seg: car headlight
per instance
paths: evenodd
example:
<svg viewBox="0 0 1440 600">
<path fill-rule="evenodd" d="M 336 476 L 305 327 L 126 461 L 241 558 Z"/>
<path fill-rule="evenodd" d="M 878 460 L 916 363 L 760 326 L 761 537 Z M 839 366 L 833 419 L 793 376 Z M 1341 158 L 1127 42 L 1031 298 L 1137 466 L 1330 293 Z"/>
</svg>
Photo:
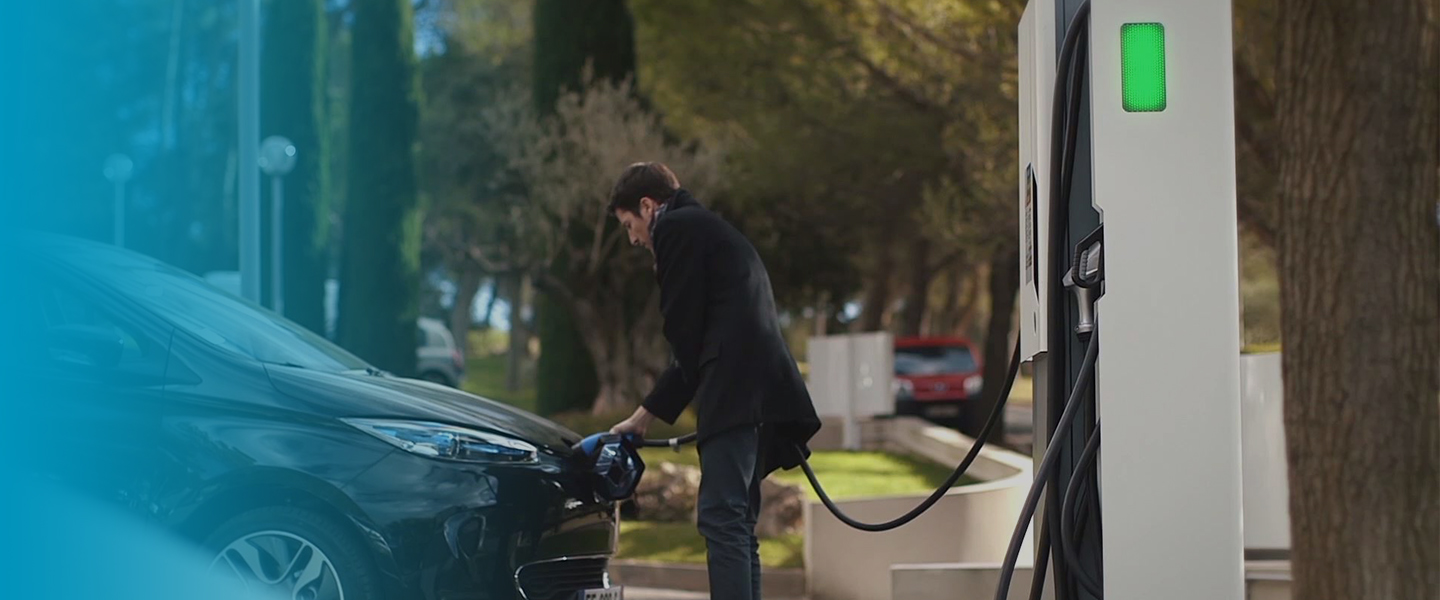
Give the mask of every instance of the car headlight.
<svg viewBox="0 0 1440 600">
<path fill-rule="evenodd" d="M 912 381 L 898 378 L 892 380 L 892 392 L 897 398 L 907 399 L 913 396 L 914 392 L 914 386 Z"/>
<path fill-rule="evenodd" d="M 418 455 L 440 459 L 477 463 L 523 464 L 538 462 L 537 448 L 532 444 L 517 439 L 476 430 L 431 422 L 356 418 L 342 421 L 399 448 Z"/>
<path fill-rule="evenodd" d="M 973 396 L 979 394 L 983 389 L 983 377 L 978 375 L 967 378 L 964 382 L 964 390 L 967 395 Z"/>
</svg>

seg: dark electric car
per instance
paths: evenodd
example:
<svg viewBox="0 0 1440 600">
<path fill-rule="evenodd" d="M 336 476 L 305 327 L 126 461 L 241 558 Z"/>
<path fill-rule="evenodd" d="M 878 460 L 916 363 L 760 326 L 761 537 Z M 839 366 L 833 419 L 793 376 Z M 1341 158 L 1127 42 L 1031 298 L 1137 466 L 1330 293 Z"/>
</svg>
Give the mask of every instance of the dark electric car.
<svg viewBox="0 0 1440 600">
<path fill-rule="evenodd" d="M 28 234 L 0 240 L 7 267 L 6 339 L 31 347 L 6 360 L 19 374 L 7 404 L 8 458 L 29 474 L 110 503 L 206 550 L 213 572 L 240 579 L 246 586 L 305 600 L 395 598 L 510 600 L 619 598 L 606 573 L 618 530 L 616 506 L 599 499 L 568 455 L 578 435 L 542 418 L 444 386 L 389 375 L 292 322 L 210 286 L 197 277 L 136 253 L 66 237 Z M 76 559 L 84 555 L 84 540 L 76 540 Z"/>
</svg>

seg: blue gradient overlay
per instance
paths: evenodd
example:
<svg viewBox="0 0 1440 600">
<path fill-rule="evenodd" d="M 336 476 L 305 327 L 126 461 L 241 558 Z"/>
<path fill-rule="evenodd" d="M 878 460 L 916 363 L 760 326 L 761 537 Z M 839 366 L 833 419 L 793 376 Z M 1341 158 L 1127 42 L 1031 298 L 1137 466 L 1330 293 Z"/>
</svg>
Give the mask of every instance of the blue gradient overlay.
<svg viewBox="0 0 1440 600">
<path fill-rule="evenodd" d="M 164 95 L 175 2 L 79 0 L 75 2 L 5 2 L 0 13 L 0 238 L 13 242 L 22 231 L 40 230 L 104 242 L 110 242 L 115 185 L 102 173 L 106 156 L 123 152 L 132 158 L 135 170 L 126 190 L 130 206 L 127 236 L 141 252 L 198 258 L 195 267 L 224 268 L 235 252 L 206 236 L 229 223 L 218 211 L 200 210 L 222 196 L 224 164 L 200 172 L 165 166 L 187 156 L 224 156 L 235 141 L 234 117 L 223 106 L 182 108 L 189 102 L 219 100 L 219 96 L 197 91 L 203 78 L 233 78 L 234 38 L 208 46 L 223 63 L 192 55 L 167 107 Z M 259 598 L 211 572 L 213 554 L 149 522 L 144 506 L 128 506 L 81 492 L 74 479 L 59 480 L 51 475 L 62 465 L 80 480 L 103 480 L 107 442 L 102 435 L 83 440 L 75 422 L 101 422 L 106 414 L 71 414 L 58 419 L 51 408 L 70 405 L 81 388 L 37 377 L 36 365 L 48 357 L 31 298 L 37 289 L 8 246 L 0 259 L 0 396 L 0 531 L 0 597 L 63 599 Z M 205 14 L 217 31 L 234 29 L 234 2 L 183 4 L 224 6 Z M 179 48 L 192 53 L 202 49 L 191 39 Z M 205 187 L 215 192 L 209 199 L 191 192 Z M 113 398 L 88 397 L 94 406 Z M 181 118 L 166 126 L 167 111 Z"/>
</svg>

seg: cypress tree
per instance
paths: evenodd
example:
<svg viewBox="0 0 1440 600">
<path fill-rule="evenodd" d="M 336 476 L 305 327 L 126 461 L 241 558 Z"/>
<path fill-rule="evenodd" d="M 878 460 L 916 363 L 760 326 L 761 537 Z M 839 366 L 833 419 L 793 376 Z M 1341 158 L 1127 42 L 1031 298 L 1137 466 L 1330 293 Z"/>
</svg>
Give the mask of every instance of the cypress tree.
<svg viewBox="0 0 1440 600">
<path fill-rule="evenodd" d="M 327 48 L 324 0 L 271 0 L 266 12 L 262 58 L 262 135 L 284 135 L 297 146 L 295 168 L 284 178 L 283 253 L 283 287 L 285 316 L 318 333 L 324 334 L 324 291 L 328 213 L 328 146 L 324 133 Z M 271 265 L 269 254 L 271 187 L 262 186 L 264 216 L 266 273 Z M 262 281 L 267 304 L 270 296 L 268 275 Z"/>
<path fill-rule="evenodd" d="M 354 0 L 352 90 L 349 120 L 348 195 L 343 222 L 338 334 L 341 344 L 381 368 L 402 375 L 414 375 L 419 285 L 420 212 L 418 208 L 415 147 L 418 114 L 416 64 L 413 46 L 412 8 L 409 0 Z"/>
</svg>

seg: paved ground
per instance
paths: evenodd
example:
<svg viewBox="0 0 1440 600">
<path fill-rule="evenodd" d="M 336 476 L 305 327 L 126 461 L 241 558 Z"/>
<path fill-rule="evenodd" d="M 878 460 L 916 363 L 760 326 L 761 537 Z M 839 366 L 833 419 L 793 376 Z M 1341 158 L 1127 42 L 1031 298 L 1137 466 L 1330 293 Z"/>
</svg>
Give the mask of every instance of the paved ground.
<svg viewBox="0 0 1440 600">
<path fill-rule="evenodd" d="M 647 588 L 637 588 L 627 587 L 624 591 L 625 600 L 708 600 L 708 595 L 704 593 L 688 592 Z"/>
</svg>

